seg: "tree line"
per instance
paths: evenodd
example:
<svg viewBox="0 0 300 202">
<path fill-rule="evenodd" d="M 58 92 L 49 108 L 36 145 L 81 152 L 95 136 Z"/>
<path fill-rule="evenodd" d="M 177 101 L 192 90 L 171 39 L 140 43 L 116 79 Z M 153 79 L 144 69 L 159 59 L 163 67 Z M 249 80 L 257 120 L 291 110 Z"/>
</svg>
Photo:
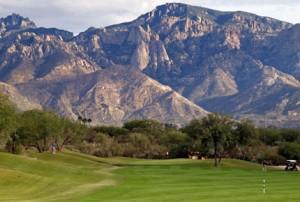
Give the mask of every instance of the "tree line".
<svg viewBox="0 0 300 202">
<path fill-rule="evenodd" d="M 217 114 L 209 114 L 206 118 L 193 120 L 183 127 L 179 128 L 171 124 L 166 124 L 153 120 L 133 120 L 126 123 L 121 127 L 111 126 L 90 126 L 91 120 L 80 117 L 75 121 L 59 116 L 53 112 L 38 110 L 33 110 L 22 112 L 18 112 L 12 103 L 4 96 L 0 94 L 0 144 L 2 148 L 9 152 L 17 154 L 32 149 L 42 153 L 50 150 L 54 147 L 58 152 L 64 149 L 64 147 L 85 153 L 103 157 L 122 156 L 128 157 L 157 159 L 168 158 L 185 158 L 190 154 L 195 153 L 200 156 L 214 159 L 214 165 L 218 166 L 221 162 L 223 158 L 233 158 L 256 162 L 263 162 L 271 164 L 278 164 L 282 163 L 287 159 L 293 159 L 300 160 L 300 131 L 295 129 L 261 128 L 257 128 L 250 120 L 237 121 L 225 116 Z"/>
</svg>

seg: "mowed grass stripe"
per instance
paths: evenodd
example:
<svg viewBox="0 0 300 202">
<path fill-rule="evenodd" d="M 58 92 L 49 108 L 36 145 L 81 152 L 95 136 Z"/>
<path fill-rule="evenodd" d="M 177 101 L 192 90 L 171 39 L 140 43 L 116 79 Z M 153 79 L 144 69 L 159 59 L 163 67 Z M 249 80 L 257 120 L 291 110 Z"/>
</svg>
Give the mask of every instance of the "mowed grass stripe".
<svg viewBox="0 0 300 202">
<path fill-rule="evenodd" d="M 94 195 L 81 200 L 84 201 L 96 201 L 98 197 L 102 197 L 103 201 L 250 201 L 272 201 L 281 200 L 286 198 L 291 201 L 299 201 L 294 198 L 300 196 L 298 192 L 299 181 L 295 181 L 295 177 L 300 180 L 298 173 L 288 173 L 281 171 L 274 171 L 262 172 L 259 165 L 254 170 L 251 164 L 249 170 L 245 169 L 245 163 L 242 161 L 242 168 L 238 169 L 227 167 L 220 169 L 210 169 L 201 167 L 201 163 L 197 163 L 198 167 L 194 165 L 178 166 L 141 166 L 131 166 L 117 172 L 122 177 L 127 176 L 119 186 L 114 188 L 108 188 L 99 193 L 95 193 Z M 262 180 L 267 178 L 267 192 L 265 195 L 262 191 L 263 185 Z M 227 165 L 239 167 L 239 161 L 233 161 L 236 165 L 230 161 Z M 280 189 L 286 185 L 289 187 L 289 193 L 286 194 L 285 189 Z M 275 182 L 271 180 L 275 177 Z M 289 176 L 286 180 L 285 176 Z M 285 195 L 289 194 L 289 198 Z"/>
<path fill-rule="evenodd" d="M 4 153 L 0 153 L 0 201 L 56 201 L 60 202 L 69 201 L 81 201 L 130 202 L 134 201 L 141 202 L 159 201 L 174 202 L 216 202 L 242 202 L 264 201 L 268 202 L 279 201 L 299 201 L 300 195 L 298 191 L 300 178 L 298 173 L 270 170 L 264 173 L 259 165 L 242 161 L 228 159 L 224 160 L 221 168 L 213 168 L 213 160 L 197 161 L 184 159 L 166 160 L 145 160 L 126 158 L 99 158 L 74 152 L 67 151 L 56 155 L 31 153 L 26 156 L 18 156 Z M 266 179 L 267 191 L 263 194 L 263 179 Z"/>
</svg>

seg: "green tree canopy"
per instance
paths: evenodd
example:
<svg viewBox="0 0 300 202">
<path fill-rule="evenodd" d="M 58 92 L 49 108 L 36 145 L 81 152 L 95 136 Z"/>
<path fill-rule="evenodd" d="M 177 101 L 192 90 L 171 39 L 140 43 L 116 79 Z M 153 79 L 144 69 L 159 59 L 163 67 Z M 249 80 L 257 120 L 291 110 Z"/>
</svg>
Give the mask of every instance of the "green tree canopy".
<svg viewBox="0 0 300 202">
<path fill-rule="evenodd" d="M 213 150 L 213 154 L 215 161 L 215 166 L 218 166 L 221 161 L 222 156 L 222 152 L 226 149 L 230 147 L 234 144 L 235 140 L 233 133 L 235 122 L 229 118 L 218 114 L 210 114 L 201 120 L 192 120 L 182 131 L 188 134 L 194 140 L 191 146 L 192 147 L 200 149 L 202 153 L 207 152 L 211 149 Z"/>
<path fill-rule="evenodd" d="M 0 95 L 0 142 L 1 144 L 1 139 L 6 139 L 9 135 L 12 132 L 16 129 L 17 121 L 17 114 L 15 106 L 11 103 L 7 97 L 1 94 Z"/>
<path fill-rule="evenodd" d="M 37 148 L 38 151 L 41 152 L 48 150 L 51 139 L 56 136 L 56 134 L 60 133 L 62 129 L 59 120 L 58 116 L 51 112 L 46 112 L 39 110 L 31 110 L 24 112 L 21 116 L 21 125 L 18 130 L 18 134 L 24 146 L 31 146 Z"/>
<path fill-rule="evenodd" d="M 133 120 L 124 124 L 123 128 L 124 128 L 132 132 L 141 133 L 156 137 L 158 137 L 164 132 L 165 128 L 164 124 L 154 120 Z"/>
</svg>

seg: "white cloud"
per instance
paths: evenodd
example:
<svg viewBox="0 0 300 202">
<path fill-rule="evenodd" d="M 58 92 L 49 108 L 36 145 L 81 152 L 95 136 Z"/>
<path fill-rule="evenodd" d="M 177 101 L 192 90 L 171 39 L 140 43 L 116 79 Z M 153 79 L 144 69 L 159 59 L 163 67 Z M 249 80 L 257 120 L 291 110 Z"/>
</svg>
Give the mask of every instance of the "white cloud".
<svg viewBox="0 0 300 202">
<path fill-rule="evenodd" d="M 14 12 L 29 17 L 40 26 L 51 27 L 56 27 L 73 31 L 73 32 L 77 33 L 86 29 L 91 26 L 97 27 L 101 27 L 134 19 L 140 15 L 152 10 L 155 6 L 169 2 L 164 0 L 51 0 L 0 0 L 0 16 L 5 16 Z M 300 1 L 290 0 L 180 0 L 182 1 L 174 0 L 172 2 L 179 2 L 222 10 L 231 11 L 240 10 L 254 13 L 265 16 L 268 16 L 294 23 L 300 22 Z"/>
</svg>

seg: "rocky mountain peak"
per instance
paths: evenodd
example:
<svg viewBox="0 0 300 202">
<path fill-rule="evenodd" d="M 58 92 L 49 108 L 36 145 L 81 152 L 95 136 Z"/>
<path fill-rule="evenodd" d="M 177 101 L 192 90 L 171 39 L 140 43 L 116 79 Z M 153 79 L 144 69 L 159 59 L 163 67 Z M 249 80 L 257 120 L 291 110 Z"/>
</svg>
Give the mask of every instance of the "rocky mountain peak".
<svg viewBox="0 0 300 202">
<path fill-rule="evenodd" d="M 199 6 L 194 6 L 186 4 L 180 3 L 166 3 L 168 4 L 161 5 L 156 7 L 152 12 L 156 12 L 156 14 L 161 15 L 171 16 L 196 18 L 199 17 L 204 17 L 215 18 L 218 16 L 227 14 L 231 14 L 234 12 L 224 12 L 203 7 Z"/>
<path fill-rule="evenodd" d="M 17 14 L 14 13 L 4 18 L 1 18 L 0 21 L 0 34 L 3 35 L 3 33 L 15 30 L 17 30 L 29 28 L 34 28 L 36 27 L 35 23 L 28 18 L 25 18 Z"/>
<path fill-rule="evenodd" d="M 241 48 L 243 38 L 248 38 L 245 42 L 247 45 L 250 41 L 249 39 L 251 36 L 251 43 L 258 40 L 259 41 L 267 37 L 276 35 L 283 30 L 292 26 L 292 24 L 273 19 L 268 17 L 264 17 L 249 13 L 240 11 L 234 12 L 227 12 L 209 9 L 202 7 L 179 3 L 168 3 L 157 7 L 153 10 L 141 16 L 136 20 L 132 22 L 113 26 L 116 29 L 123 30 L 129 27 L 141 26 L 158 34 L 161 40 L 167 43 L 180 40 L 184 40 L 188 38 L 202 37 L 210 33 L 225 33 L 226 43 L 233 48 Z"/>
<path fill-rule="evenodd" d="M 166 3 L 168 4 L 161 5 L 156 7 L 154 11 L 157 14 L 161 16 L 163 15 L 174 16 L 185 15 L 187 11 L 188 5 L 180 3 Z"/>
<path fill-rule="evenodd" d="M 159 22 L 162 19 L 167 18 L 192 19 L 197 21 L 198 19 L 199 18 L 204 17 L 213 18 L 208 16 L 213 15 L 221 13 L 223 13 L 219 11 L 215 11 L 202 7 L 192 6 L 187 4 L 179 3 L 168 3 L 163 5 L 158 6 L 153 10 L 152 11 L 141 16 L 139 19 L 143 19 L 144 21 L 149 22 L 149 21 L 153 23 L 153 21 Z"/>
</svg>

